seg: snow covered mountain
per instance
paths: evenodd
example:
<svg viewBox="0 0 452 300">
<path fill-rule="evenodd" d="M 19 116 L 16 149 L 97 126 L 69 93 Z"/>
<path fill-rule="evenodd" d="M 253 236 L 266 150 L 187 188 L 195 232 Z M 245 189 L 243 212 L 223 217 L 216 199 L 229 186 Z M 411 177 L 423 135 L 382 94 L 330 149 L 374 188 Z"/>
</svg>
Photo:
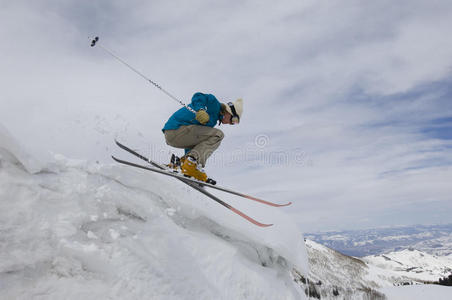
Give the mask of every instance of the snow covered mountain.
<svg viewBox="0 0 452 300">
<path fill-rule="evenodd" d="M 383 255 L 366 257 L 362 259 L 348 256 L 312 241 L 308 240 L 306 242 L 310 264 L 311 294 L 322 299 L 428 299 L 452 299 L 452 288 L 437 286 L 423 283 L 436 281 L 441 277 L 451 274 L 452 262 L 448 257 L 437 257 L 414 250 L 406 250 Z"/>
<path fill-rule="evenodd" d="M 321 299 L 344 299 L 386 299 L 384 295 L 376 290 L 382 286 L 391 284 L 389 281 L 385 282 L 377 282 L 369 277 L 369 268 L 366 263 L 359 259 L 344 255 L 336 251 L 312 241 L 306 240 L 310 266 L 311 294 L 320 296 Z"/>
<path fill-rule="evenodd" d="M 306 291 L 312 299 L 398 299 L 390 296 L 401 292 L 390 290 L 394 285 L 425 280 L 425 274 L 442 274 L 448 271 L 440 266 L 445 261 L 415 252 L 389 254 L 385 257 L 369 257 L 363 260 L 347 256 L 309 240 L 305 242 L 294 222 L 278 209 L 221 194 L 223 199 L 263 221 L 270 221 L 276 225 L 263 229 L 252 225 L 201 194 L 175 180 L 141 170 L 113 164 L 107 165 L 71 160 L 56 155 L 54 162 L 44 165 L 37 162 L 21 148 L 5 129 L 0 126 L 0 299 L 306 299 Z M 449 291 L 438 287 L 430 287 L 429 292 L 423 294 L 418 291 L 410 292 L 419 295 L 434 295 L 438 300 Z"/>
<path fill-rule="evenodd" d="M 362 258 L 365 262 L 383 269 L 390 270 L 400 275 L 400 278 L 405 278 L 405 280 L 411 279 L 418 282 L 431 282 L 438 281 L 439 278 L 446 277 L 452 274 L 452 256 L 440 257 L 412 249 L 406 249 L 401 251 L 388 253 L 389 254 L 375 255 Z"/>
</svg>

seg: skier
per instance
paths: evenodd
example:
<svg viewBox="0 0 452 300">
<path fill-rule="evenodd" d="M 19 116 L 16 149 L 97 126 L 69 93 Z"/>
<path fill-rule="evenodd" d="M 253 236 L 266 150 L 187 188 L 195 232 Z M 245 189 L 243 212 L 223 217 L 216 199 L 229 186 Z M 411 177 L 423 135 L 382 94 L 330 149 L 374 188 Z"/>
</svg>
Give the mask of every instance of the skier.
<svg viewBox="0 0 452 300">
<path fill-rule="evenodd" d="M 208 182 L 208 177 L 203 169 L 209 156 L 218 148 L 224 136 L 222 131 L 213 127 L 217 124 L 228 124 L 233 125 L 239 123 L 243 110 L 243 99 L 237 99 L 234 103 L 230 102 L 226 104 L 220 103 L 214 95 L 210 94 L 204 94 L 198 92 L 193 95 L 191 102 L 188 106 L 193 109 L 195 113 L 184 107 L 175 112 L 168 120 L 162 130 L 165 136 L 166 143 L 172 147 L 185 149 L 185 154 L 181 159 L 181 171 L 184 175 L 195 178 L 204 182 Z"/>
</svg>

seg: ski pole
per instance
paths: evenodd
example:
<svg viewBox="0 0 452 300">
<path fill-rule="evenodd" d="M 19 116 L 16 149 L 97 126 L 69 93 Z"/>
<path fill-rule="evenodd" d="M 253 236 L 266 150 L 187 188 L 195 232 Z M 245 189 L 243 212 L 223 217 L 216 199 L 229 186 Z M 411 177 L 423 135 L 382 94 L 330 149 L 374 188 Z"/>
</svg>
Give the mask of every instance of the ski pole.
<svg viewBox="0 0 452 300">
<path fill-rule="evenodd" d="M 105 47 L 100 44 L 99 45 L 104 51 L 113 57 L 126 66 L 131 70 L 159 89 L 164 93 L 177 102 L 188 109 L 190 111 L 194 113 L 196 113 L 197 112 L 183 102 L 164 89 L 158 84 L 147 77 L 129 64 L 122 59 L 116 55 L 111 51 Z M 97 35 L 95 38 L 91 40 L 91 47 L 92 47 L 96 46 L 98 41 L 99 41 L 99 37 Z"/>
</svg>

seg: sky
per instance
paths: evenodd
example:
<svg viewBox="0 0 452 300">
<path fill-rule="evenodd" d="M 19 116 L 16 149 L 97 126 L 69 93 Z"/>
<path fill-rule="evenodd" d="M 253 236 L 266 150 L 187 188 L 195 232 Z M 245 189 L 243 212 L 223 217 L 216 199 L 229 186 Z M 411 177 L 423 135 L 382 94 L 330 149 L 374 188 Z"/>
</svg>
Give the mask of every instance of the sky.
<svg viewBox="0 0 452 300">
<path fill-rule="evenodd" d="M 292 201 L 293 205 L 284 209 L 304 231 L 355 229 L 396 225 L 452 223 L 452 41 L 449 37 L 452 26 L 452 2 L 446 1 L 211 1 L 204 0 L 188 1 L 74 1 L 4 1 L 0 2 L 0 121 L 31 154 L 43 161 L 50 161 L 55 153 L 72 158 L 111 163 L 110 154 L 128 158 L 113 145 L 116 138 L 160 162 L 167 161 L 171 152 L 182 153 L 166 145 L 161 130 L 168 117 L 181 106 L 98 47 L 90 47 L 90 37 L 100 36 L 99 45 L 104 46 L 187 104 L 195 92 L 212 93 L 222 102 L 244 98 L 244 112 L 239 126 L 220 126 L 226 135 L 221 146 L 208 162 L 206 173 L 223 185 L 273 201 Z"/>
</svg>

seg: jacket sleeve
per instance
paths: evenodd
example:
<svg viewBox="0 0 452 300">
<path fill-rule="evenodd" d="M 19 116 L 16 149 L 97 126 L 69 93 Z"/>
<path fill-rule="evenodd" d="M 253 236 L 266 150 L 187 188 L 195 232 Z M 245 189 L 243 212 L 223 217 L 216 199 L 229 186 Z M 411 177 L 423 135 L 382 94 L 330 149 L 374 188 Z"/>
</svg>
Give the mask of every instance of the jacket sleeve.
<svg viewBox="0 0 452 300">
<path fill-rule="evenodd" d="M 208 96 L 209 95 L 203 94 L 198 92 L 193 95 L 191 103 L 192 108 L 196 111 L 198 111 L 201 109 L 206 110 L 207 112 Z"/>
</svg>

